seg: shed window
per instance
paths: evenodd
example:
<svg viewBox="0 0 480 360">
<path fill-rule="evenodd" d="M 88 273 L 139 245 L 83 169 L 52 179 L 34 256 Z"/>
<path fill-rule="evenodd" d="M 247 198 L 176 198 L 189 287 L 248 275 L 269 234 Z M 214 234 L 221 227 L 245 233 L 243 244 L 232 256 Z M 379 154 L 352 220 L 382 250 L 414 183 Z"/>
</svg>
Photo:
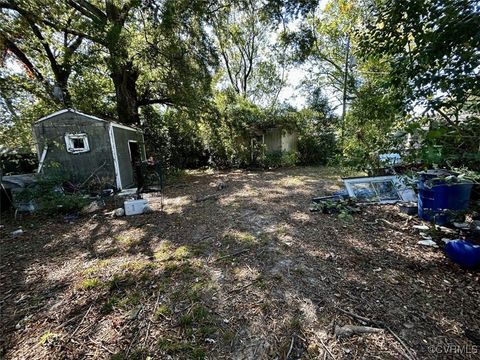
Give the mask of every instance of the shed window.
<svg viewBox="0 0 480 360">
<path fill-rule="evenodd" d="M 87 152 L 90 150 L 88 140 L 88 138 L 86 134 L 82 133 L 83 134 L 66 134 L 65 137 L 66 148 L 68 152 L 73 153 L 80 153 Z"/>
</svg>

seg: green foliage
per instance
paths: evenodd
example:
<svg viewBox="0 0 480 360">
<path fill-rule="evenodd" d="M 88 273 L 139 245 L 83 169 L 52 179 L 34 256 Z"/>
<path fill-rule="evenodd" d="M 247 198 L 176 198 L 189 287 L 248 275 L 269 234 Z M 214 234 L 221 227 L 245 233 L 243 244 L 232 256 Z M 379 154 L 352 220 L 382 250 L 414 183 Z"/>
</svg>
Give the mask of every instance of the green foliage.
<svg viewBox="0 0 480 360">
<path fill-rule="evenodd" d="M 53 175 L 49 176 L 41 176 L 37 177 L 37 182 L 34 188 L 27 188 L 15 194 L 15 201 L 26 203 L 32 203 L 36 206 L 36 211 L 46 214 L 67 213 L 81 210 L 85 206 L 89 203 L 89 199 L 84 196 L 85 195 L 74 193 L 70 194 L 64 192 L 62 186 L 69 178 L 65 175 Z"/>
<path fill-rule="evenodd" d="M 403 149 L 402 139 L 394 136 L 403 119 L 401 97 L 396 90 L 388 85 L 388 78 L 379 74 L 366 77 L 364 84 L 358 89 L 358 96 L 352 101 L 351 108 L 345 119 L 342 149 L 342 162 L 346 165 L 359 170 L 370 170 L 380 167 L 379 155 L 382 153 L 397 152 Z M 371 62 L 363 65 L 365 69 L 380 71 L 386 67 L 380 62 Z"/>
<path fill-rule="evenodd" d="M 173 173 L 178 169 L 195 168 L 206 165 L 208 158 L 202 139 L 199 134 L 199 124 L 195 122 L 194 114 L 184 111 L 179 111 L 171 109 L 161 113 L 152 107 L 146 107 L 143 112 L 142 116 L 144 120 L 142 125 L 147 146 L 147 153 L 153 154 L 156 159 L 161 161 L 169 175 Z"/>
<path fill-rule="evenodd" d="M 373 17 L 363 35 L 362 50 L 368 56 L 389 56 L 392 65 L 390 74 L 393 86 L 408 89 L 408 99 L 413 106 L 419 103 L 433 110 L 449 123 L 458 122 L 460 113 L 473 94 L 478 96 L 480 80 L 475 74 L 480 64 L 480 40 L 477 29 L 480 25 L 477 2 L 467 0 L 416 0 L 410 1 L 389 0 L 381 2 L 374 10 Z"/>
<path fill-rule="evenodd" d="M 46 331 L 40 338 L 38 344 L 41 345 L 47 345 L 52 344 L 57 340 L 61 338 L 61 335 L 57 333 L 49 331 Z"/>
<path fill-rule="evenodd" d="M 295 151 L 273 151 L 267 153 L 264 158 L 262 162 L 263 166 L 267 168 L 289 167 L 294 166 L 298 163 L 299 159 L 298 153 Z"/>
<path fill-rule="evenodd" d="M 410 134 L 412 139 L 411 149 L 407 154 L 407 160 L 416 163 L 420 163 L 430 168 L 456 168 L 463 167 L 473 170 L 480 171 L 480 154 L 478 150 L 478 145 L 480 142 L 480 117 L 473 116 L 467 121 L 460 123 L 457 127 L 453 128 L 442 121 L 423 118 L 404 127 L 405 134 Z"/>
<path fill-rule="evenodd" d="M 316 88 L 309 97 L 308 102 L 308 108 L 303 110 L 298 114 L 299 118 L 298 127 L 300 129 L 298 141 L 299 162 L 304 165 L 325 165 L 334 158 L 337 152 L 337 144 L 335 131 L 339 120 L 334 116 L 326 98 L 323 94 L 320 88 Z"/>
<path fill-rule="evenodd" d="M 95 278 L 87 278 L 89 279 L 85 279 L 80 282 L 79 287 L 80 288 L 84 290 L 88 290 L 93 289 L 99 286 L 100 284 L 100 283 L 99 279 Z"/>
<path fill-rule="evenodd" d="M 478 5 L 474 2 L 463 0 L 418 0 L 410 1 L 388 0 L 377 3 L 370 20 L 362 34 L 361 51 L 365 59 L 386 59 L 389 64 L 384 89 L 395 88 L 399 97 L 405 101 L 405 107 L 412 115 L 404 117 L 398 129 L 411 136 L 410 149 L 405 155 L 409 161 L 423 164 L 427 167 L 444 166 L 467 166 L 472 169 L 480 169 L 478 150 L 480 111 L 478 97 L 480 86 L 480 78 L 475 75 L 480 65 L 480 40 L 476 30 L 479 26 Z M 422 109 L 422 114 L 418 115 L 418 109 Z"/>
<path fill-rule="evenodd" d="M 351 220 L 353 215 L 359 211 L 354 200 L 350 199 L 339 199 L 337 200 L 323 200 L 317 203 L 313 203 L 310 209 L 312 211 L 317 211 L 321 212 L 325 214 L 336 214 L 340 219 L 345 220 Z"/>
</svg>

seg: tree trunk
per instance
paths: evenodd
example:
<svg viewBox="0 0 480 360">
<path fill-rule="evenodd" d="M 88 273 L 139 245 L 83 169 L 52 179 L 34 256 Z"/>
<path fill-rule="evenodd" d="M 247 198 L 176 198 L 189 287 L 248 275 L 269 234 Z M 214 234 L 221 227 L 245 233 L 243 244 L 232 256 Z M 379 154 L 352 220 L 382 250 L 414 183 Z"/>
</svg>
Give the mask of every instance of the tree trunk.
<svg viewBox="0 0 480 360">
<path fill-rule="evenodd" d="M 138 98 L 136 86 L 136 82 L 138 78 L 138 73 L 134 66 L 132 61 L 128 61 L 124 64 L 118 65 L 116 64 L 111 67 L 112 72 L 111 77 L 113 81 L 116 93 L 116 97 L 117 113 L 119 122 L 128 125 L 139 125 L 140 121 L 138 111 Z"/>
<path fill-rule="evenodd" d="M 56 98 L 57 101 L 61 101 L 66 108 L 70 108 L 72 104 L 71 103 L 71 96 L 69 90 L 68 82 L 71 72 L 71 68 L 69 67 L 66 68 L 62 66 L 61 68 L 54 72 L 55 78 L 55 85 L 61 89 L 62 95 L 62 99 Z"/>
</svg>

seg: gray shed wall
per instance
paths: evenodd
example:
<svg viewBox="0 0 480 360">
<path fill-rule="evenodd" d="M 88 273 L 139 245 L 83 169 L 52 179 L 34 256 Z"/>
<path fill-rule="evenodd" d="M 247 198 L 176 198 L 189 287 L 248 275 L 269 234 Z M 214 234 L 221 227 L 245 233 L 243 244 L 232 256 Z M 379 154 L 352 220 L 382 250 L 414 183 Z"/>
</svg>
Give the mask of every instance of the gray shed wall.
<svg viewBox="0 0 480 360">
<path fill-rule="evenodd" d="M 42 121 L 34 125 L 33 130 L 34 135 L 37 142 L 38 155 L 41 156 L 45 143 L 48 143 L 49 147 L 45 161 L 44 172 L 48 173 L 50 167 L 55 163 L 59 164 L 61 169 L 67 173 L 76 181 L 82 181 L 89 177 L 93 172 L 104 164 L 106 164 L 95 173 L 103 180 L 115 186 L 115 173 L 110 141 L 109 136 L 109 123 L 91 119 L 80 114 L 67 112 Z M 83 153 L 74 154 L 67 152 L 64 137 L 66 133 L 86 133 L 89 141 L 90 151 Z"/>
<path fill-rule="evenodd" d="M 298 141 L 298 137 L 297 133 L 293 132 L 291 133 L 287 132 L 282 135 L 281 141 L 282 147 L 282 151 L 288 152 L 297 151 L 298 149 L 298 145 L 297 147 Z"/>
<path fill-rule="evenodd" d="M 118 158 L 122 188 L 126 188 L 134 186 L 135 182 L 135 178 L 134 171 L 131 161 L 128 143 L 130 139 L 138 142 L 140 148 L 141 156 L 142 160 L 145 160 L 144 142 L 142 133 L 135 131 L 117 127 L 113 126 L 113 130 Z"/>
<path fill-rule="evenodd" d="M 266 146 L 266 152 L 268 153 L 273 152 L 277 152 L 282 150 L 282 130 L 278 128 L 274 128 L 270 129 L 267 129 L 264 134 L 264 143 Z"/>
</svg>

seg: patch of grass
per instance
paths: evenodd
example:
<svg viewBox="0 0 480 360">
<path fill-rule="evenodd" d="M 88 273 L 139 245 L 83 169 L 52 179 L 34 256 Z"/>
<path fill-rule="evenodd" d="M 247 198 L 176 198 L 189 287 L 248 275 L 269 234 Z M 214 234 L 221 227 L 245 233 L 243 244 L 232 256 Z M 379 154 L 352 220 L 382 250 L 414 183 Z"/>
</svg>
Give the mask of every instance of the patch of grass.
<svg viewBox="0 0 480 360">
<path fill-rule="evenodd" d="M 277 273 L 273 275 L 272 278 L 277 282 L 282 282 L 283 280 L 284 279 L 282 274 L 281 273 Z"/>
<path fill-rule="evenodd" d="M 109 280 L 108 285 L 110 293 L 111 292 L 117 290 L 121 290 L 135 285 L 135 279 L 131 274 L 127 274 L 121 275 L 116 274 Z"/>
<path fill-rule="evenodd" d="M 166 261 L 172 259 L 173 255 L 173 250 L 172 252 L 173 247 L 172 243 L 168 241 L 163 241 L 155 251 L 154 254 L 155 259 L 162 261 Z"/>
<path fill-rule="evenodd" d="M 184 260 L 189 258 L 191 254 L 190 253 L 190 252 L 186 246 L 179 246 L 175 251 L 173 255 L 174 258 L 178 260 Z"/>
<path fill-rule="evenodd" d="M 201 336 L 206 337 L 210 336 L 216 332 L 217 330 L 217 328 L 209 325 L 202 325 L 198 330 L 198 332 Z"/>
<path fill-rule="evenodd" d="M 203 306 L 199 305 L 200 306 L 195 306 L 192 311 L 192 315 L 194 320 L 197 322 L 203 321 L 204 320 L 209 316 L 209 312 L 207 308 Z"/>
<path fill-rule="evenodd" d="M 141 239 L 136 239 L 131 236 L 125 235 L 118 235 L 113 238 L 122 245 L 126 247 L 133 247 L 139 245 L 141 241 Z"/>
<path fill-rule="evenodd" d="M 168 241 L 163 241 L 154 253 L 154 257 L 158 260 L 162 261 L 177 260 L 179 261 L 188 259 L 191 255 L 191 253 L 187 246 L 181 246 L 175 249 L 172 243 Z"/>
<path fill-rule="evenodd" d="M 224 239 L 228 241 L 234 241 L 239 243 L 248 244 L 254 244 L 258 242 L 257 238 L 253 235 L 247 232 L 237 231 L 231 231 L 224 235 Z"/>
<path fill-rule="evenodd" d="M 170 355 L 183 355 L 179 358 L 197 359 L 198 360 L 205 359 L 207 354 L 204 348 L 193 344 L 172 339 L 161 338 L 157 344 L 158 348 L 166 352 Z"/>
<path fill-rule="evenodd" d="M 262 232 L 258 237 L 258 241 L 261 243 L 265 244 L 269 242 L 270 238 L 268 234 L 264 232 Z"/>
<path fill-rule="evenodd" d="M 154 317 L 155 319 L 159 319 L 164 317 L 170 314 L 171 312 L 167 305 L 163 304 L 156 309 L 154 313 Z"/>
<path fill-rule="evenodd" d="M 48 329 L 39 339 L 38 345 L 46 345 L 51 344 L 61 337 L 61 335 L 57 333 L 52 332 L 49 330 Z"/>
<path fill-rule="evenodd" d="M 130 360 L 144 360 L 148 358 L 148 350 L 143 348 L 137 348 L 133 350 L 132 350 L 128 358 Z"/>
<path fill-rule="evenodd" d="M 309 179 L 311 179 L 307 176 L 287 176 L 275 182 L 276 185 L 287 187 L 291 187 L 300 186 L 304 185 L 305 181 Z"/>
<path fill-rule="evenodd" d="M 124 269 L 130 271 L 141 271 L 147 269 L 152 269 L 156 267 L 156 264 L 150 261 L 144 260 L 138 260 L 134 261 L 130 261 L 123 264 L 122 265 L 122 269 Z"/>
<path fill-rule="evenodd" d="M 253 285 L 262 290 L 266 290 L 268 287 L 268 283 L 269 282 L 265 281 L 264 277 L 260 275 L 254 280 L 254 284 Z"/>
<path fill-rule="evenodd" d="M 79 284 L 78 287 L 83 290 L 88 290 L 93 289 L 97 287 L 101 284 L 100 280 L 96 278 L 90 278 L 82 280 Z"/>
<path fill-rule="evenodd" d="M 167 263 L 164 268 L 165 275 L 166 277 L 170 277 L 181 268 L 180 265 L 179 265 L 175 263 Z"/>
<path fill-rule="evenodd" d="M 109 297 L 106 302 L 102 305 L 100 312 L 103 314 L 109 314 L 113 312 L 115 307 L 118 302 L 118 300 L 116 296 L 111 296 L 113 297 Z"/>
<path fill-rule="evenodd" d="M 279 226 L 278 227 L 275 232 L 276 232 L 277 235 L 284 236 L 289 234 L 289 229 L 287 225 L 283 224 Z"/>
<path fill-rule="evenodd" d="M 115 294 L 107 298 L 106 302 L 102 305 L 101 312 L 104 314 L 108 314 L 113 312 L 117 308 L 126 310 L 136 306 L 140 305 L 141 301 L 141 294 L 135 291 L 121 295 L 122 294 Z"/>
<path fill-rule="evenodd" d="M 185 314 L 185 315 L 180 316 L 179 321 L 179 325 L 182 327 L 188 327 L 192 326 L 194 321 L 193 316 L 189 314 Z"/>
<path fill-rule="evenodd" d="M 111 260 L 107 259 L 102 259 L 104 260 L 99 260 L 97 261 L 91 266 L 87 268 L 82 271 L 82 275 L 88 276 L 93 274 L 108 266 L 111 262 Z"/>
<path fill-rule="evenodd" d="M 119 299 L 118 305 L 123 308 L 131 308 L 129 307 L 140 305 L 141 301 L 141 296 L 139 292 L 132 292 L 123 297 Z"/>
<path fill-rule="evenodd" d="M 224 343 L 230 345 L 235 339 L 235 332 L 234 332 L 230 330 L 226 330 L 222 332 L 222 339 Z"/>
<path fill-rule="evenodd" d="M 271 308 L 271 303 L 269 302 L 263 302 L 260 304 L 260 308 L 263 313 L 268 314 L 270 312 Z"/>
<path fill-rule="evenodd" d="M 142 360 L 149 359 L 148 352 L 148 350 L 143 348 L 136 348 L 131 351 L 128 357 L 128 360 Z M 110 358 L 110 360 L 127 360 L 127 358 L 125 352 L 118 352 L 120 353 L 113 354 Z"/>
<path fill-rule="evenodd" d="M 291 318 L 289 325 L 292 331 L 300 331 L 302 327 L 303 322 L 301 317 L 299 316 L 295 316 Z"/>
<path fill-rule="evenodd" d="M 193 307 L 190 313 L 180 316 L 179 320 L 179 324 L 183 329 L 191 328 L 195 326 L 199 326 L 197 333 L 197 335 L 202 335 L 214 333 L 217 329 L 214 329 L 212 325 L 211 318 L 209 310 L 205 307 L 201 305 L 198 305 Z"/>
</svg>

